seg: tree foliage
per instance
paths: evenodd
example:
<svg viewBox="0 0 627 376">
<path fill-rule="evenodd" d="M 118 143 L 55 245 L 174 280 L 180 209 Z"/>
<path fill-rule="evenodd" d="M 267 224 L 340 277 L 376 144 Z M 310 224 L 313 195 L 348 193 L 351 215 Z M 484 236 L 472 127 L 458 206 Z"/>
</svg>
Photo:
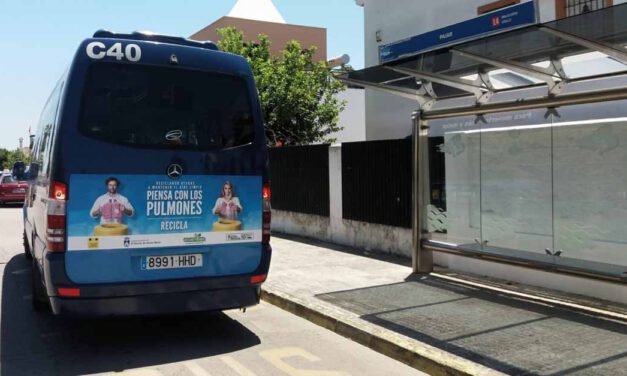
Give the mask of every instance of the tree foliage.
<svg viewBox="0 0 627 376">
<path fill-rule="evenodd" d="M 12 151 L 0 147 L 0 172 L 5 169 L 12 169 L 13 165 L 16 161 L 20 160 L 28 164 L 30 160 L 21 150 L 17 149 Z"/>
<path fill-rule="evenodd" d="M 330 136 L 343 128 L 338 125 L 339 115 L 345 106 L 345 102 L 338 99 L 336 95 L 346 87 L 340 82 L 334 79 L 326 62 L 314 62 L 313 58 L 316 48 L 303 49 L 298 41 L 289 41 L 278 59 L 270 54 L 270 39 L 265 35 L 258 35 L 258 42 L 246 42 L 243 33 L 234 28 L 227 27 L 217 30 L 222 39 L 217 43 L 222 51 L 238 54 L 246 58 L 252 69 L 259 92 L 260 101 L 263 113 L 268 145 L 299 145 L 315 143 L 331 143 L 336 140 Z"/>
</svg>

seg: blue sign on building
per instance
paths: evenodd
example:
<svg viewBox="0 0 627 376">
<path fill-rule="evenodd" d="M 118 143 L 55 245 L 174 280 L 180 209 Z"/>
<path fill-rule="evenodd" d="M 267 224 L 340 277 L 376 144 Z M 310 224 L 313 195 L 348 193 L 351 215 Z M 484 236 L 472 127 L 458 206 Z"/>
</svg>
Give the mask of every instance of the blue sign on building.
<svg viewBox="0 0 627 376">
<path fill-rule="evenodd" d="M 537 23 L 535 1 L 529 1 L 509 7 L 465 21 L 403 40 L 385 45 L 379 47 L 379 58 L 381 64 L 398 59 L 402 57 L 413 55 L 449 45 L 508 30 Z"/>
</svg>

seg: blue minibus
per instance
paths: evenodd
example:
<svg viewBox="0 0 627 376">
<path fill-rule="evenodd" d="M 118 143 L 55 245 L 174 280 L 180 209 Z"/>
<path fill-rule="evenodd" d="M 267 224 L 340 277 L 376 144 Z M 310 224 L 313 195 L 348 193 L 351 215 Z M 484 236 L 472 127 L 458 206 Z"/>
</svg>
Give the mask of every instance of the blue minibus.
<svg viewBox="0 0 627 376">
<path fill-rule="evenodd" d="M 33 307 L 38 310 L 51 309 L 53 314 L 91 316 L 163 314 L 243 308 L 260 303 L 260 284 L 266 280 L 270 262 L 270 197 L 266 143 L 260 106 L 251 69 L 244 58 L 219 51 L 215 43 L 194 41 L 177 37 L 137 32 L 126 34 L 100 31 L 81 43 L 69 67 L 58 82 L 43 109 L 32 147 L 32 159 L 29 169 L 29 186 L 24 206 L 24 246 L 27 258 L 32 259 Z"/>
</svg>

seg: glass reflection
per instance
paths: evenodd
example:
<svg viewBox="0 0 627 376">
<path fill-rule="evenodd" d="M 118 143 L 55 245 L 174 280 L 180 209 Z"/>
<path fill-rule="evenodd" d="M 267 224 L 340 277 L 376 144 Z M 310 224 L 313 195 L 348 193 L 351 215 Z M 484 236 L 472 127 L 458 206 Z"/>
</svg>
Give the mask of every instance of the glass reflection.
<svg viewBox="0 0 627 376">
<path fill-rule="evenodd" d="M 566 107 L 554 110 L 538 110 L 497 114 L 484 117 L 462 117 L 428 122 L 429 130 L 428 186 L 429 198 L 426 210 L 426 228 L 433 242 L 490 254 L 525 259 L 616 276 L 627 274 L 627 136 L 627 101 Z"/>
</svg>

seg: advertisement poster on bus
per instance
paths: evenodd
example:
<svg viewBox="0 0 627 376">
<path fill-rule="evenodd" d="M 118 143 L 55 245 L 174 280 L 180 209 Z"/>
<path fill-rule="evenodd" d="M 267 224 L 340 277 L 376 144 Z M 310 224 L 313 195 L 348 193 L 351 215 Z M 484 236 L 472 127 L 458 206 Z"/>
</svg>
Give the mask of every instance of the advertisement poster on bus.
<svg viewBox="0 0 627 376">
<path fill-rule="evenodd" d="M 79 250 L 101 250 L 210 245 L 261 241 L 262 211 L 262 180 L 260 176 L 186 176 L 175 179 L 162 176 L 140 175 L 81 175 L 71 175 L 70 184 L 70 196 L 67 205 L 68 251 Z"/>
</svg>

